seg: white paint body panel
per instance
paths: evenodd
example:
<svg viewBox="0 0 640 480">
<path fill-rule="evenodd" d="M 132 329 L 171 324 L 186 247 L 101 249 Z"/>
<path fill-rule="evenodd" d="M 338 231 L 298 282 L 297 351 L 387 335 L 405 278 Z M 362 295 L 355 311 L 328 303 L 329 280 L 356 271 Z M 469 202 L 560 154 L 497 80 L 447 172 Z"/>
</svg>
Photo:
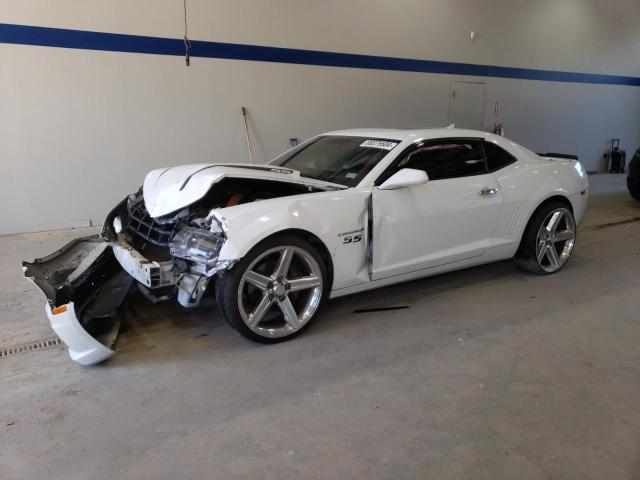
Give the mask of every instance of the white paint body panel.
<svg viewBox="0 0 640 480">
<path fill-rule="evenodd" d="M 77 319 L 73 302 L 66 305 L 66 311 L 54 315 L 49 305 L 45 303 L 45 311 L 53 330 L 68 347 L 70 358 L 79 364 L 87 366 L 96 364 L 101 362 L 115 354 L 115 352 L 99 342 L 94 338 L 82 327 Z"/>
<path fill-rule="evenodd" d="M 366 262 L 366 227 L 367 201 L 371 190 L 353 188 L 337 191 L 304 194 L 245 204 L 217 210 L 217 214 L 225 220 L 228 239 L 223 246 L 219 257 L 222 262 L 241 258 L 260 241 L 273 234 L 291 229 L 300 230 L 311 233 L 322 241 L 332 257 L 334 273 L 333 288 L 341 288 L 368 281 Z M 363 241 L 344 245 L 340 233 L 363 230 Z"/>
<path fill-rule="evenodd" d="M 500 192 L 490 197 L 482 197 L 479 192 L 484 188 L 497 187 L 497 183 L 491 174 L 433 181 L 426 184 L 397 190 L 381 190 L 375 187 L 373 197 L 374 223 L 374 246 L 376 254 L 374 258 L 373 279 L 379 279 L 480 256 L 488 249 L 493 230 L 498 220 L 501 204 Z"/>
<path fill-rule="evenodd" d="M 226 176 L 301 183 L 330 190 L 259 201 L 215 210 L 216 216 L 222 220 L 227 238 L 220 252 L 219 261 L 232 263 L 247 254 L 260 241 L 273 234 L 289 230 L 304 231 L 317 237 L 327 248 L 333 263 L 332 297 L 489 262 L 510 258 L 515 254 L 527 223 L 533 212 L 544 200 L 559 194 L 571 202 L 577 224 L 581 221 L 586 209 L 588 186 L 586 174 L 578 162 L 542 157 L 502 137 L 485 132 L 450 128 L 425 130 L 361 129 L 331 132 L 326 134 L 388 139 L 398 141 L 398 146 L 389 152 L 356 187 L 348 188 L 299 176 L 299 172 L 279 173 L 266 169 L 221 165 L 193 165 L 152 171 L 145 180 L 144 191 L 147 208 L 154 218 L 175 211 L 201 198 L 217 182 Z M 516 162 L 494 173 L 460 178 L 430 181 L 425 184 L 393 190 L 380 190 L 374 182 L 407 147 L 416 142 L 447 138 L 476 138 L 495 143 L 516 157 Z M 373 203 L 373 270 L 370 278 L 367 263 L 367 202 L 371 195 Z M 343 245 L 342 233 L 362 231 L 362 242 Z M 483 188 L 495 188 L 497 193 L 488 197 L 479 195 Z"/>
</svg>

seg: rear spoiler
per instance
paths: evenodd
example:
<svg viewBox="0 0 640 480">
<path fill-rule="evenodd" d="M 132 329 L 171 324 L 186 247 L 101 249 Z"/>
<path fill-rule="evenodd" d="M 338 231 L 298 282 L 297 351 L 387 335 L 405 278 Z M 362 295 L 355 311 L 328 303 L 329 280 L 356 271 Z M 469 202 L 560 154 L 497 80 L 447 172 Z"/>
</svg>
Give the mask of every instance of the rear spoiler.
<svg viewBox="0 0 640 480">
<path fill-rule="evenodd" d="M 565 159 L 573 160 L 578 161 L 578 156 L 576 155 L 567 154 L 559 153 L 554 153 L 548 152 L 550 153 L 538 153 L 539 156 L 545 157 L 549 157 Z"/>
</svg>

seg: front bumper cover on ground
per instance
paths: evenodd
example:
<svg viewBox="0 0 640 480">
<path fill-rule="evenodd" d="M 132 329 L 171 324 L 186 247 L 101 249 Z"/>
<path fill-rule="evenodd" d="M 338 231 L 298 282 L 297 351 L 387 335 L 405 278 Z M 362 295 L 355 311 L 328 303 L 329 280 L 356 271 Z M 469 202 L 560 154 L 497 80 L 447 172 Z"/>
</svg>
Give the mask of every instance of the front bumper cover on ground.
<svg viewBox="0 0 640 480">
<path fill-rule="evenodd" d="M 98 235 L 76 239 L 51 255 L 22 264 L 25 277 L 37 285 L 47 298 L 46 313 L 53 329 L 69 348 L 70 358 L 83 365 L 91 365 L 101 362 L 115 353 L 112 348 L 117 336 L 121 321 L 119 309 L 132 285 L 133 277 L 123 270 L 113 253 L 111 244 Z"/>
</svg>

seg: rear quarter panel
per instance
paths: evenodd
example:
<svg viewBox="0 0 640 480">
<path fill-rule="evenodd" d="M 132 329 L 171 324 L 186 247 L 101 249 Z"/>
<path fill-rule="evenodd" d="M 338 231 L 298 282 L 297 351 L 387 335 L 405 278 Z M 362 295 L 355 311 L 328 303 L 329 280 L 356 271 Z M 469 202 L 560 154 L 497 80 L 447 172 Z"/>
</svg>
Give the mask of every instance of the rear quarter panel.
<svg viewBox="0 0 640 480">
<path fill-rule="evenodd" d="M 503 248 L 507 250 L 504 256 L 511 256 L 515 254 L 527 224 L 533 213 L 545 200 L 555 196 L 562 196 L 570 200 L 578 225 L 582 220 L 586 210 L 588 194 L 588 182 L 586 173 L 578 161 L 544 158 L 523 149 L 517 153 L 519 161 L 495 173 L 503 198 L 503 206 L 493 236 L 493 248 Z"/>
</svg>

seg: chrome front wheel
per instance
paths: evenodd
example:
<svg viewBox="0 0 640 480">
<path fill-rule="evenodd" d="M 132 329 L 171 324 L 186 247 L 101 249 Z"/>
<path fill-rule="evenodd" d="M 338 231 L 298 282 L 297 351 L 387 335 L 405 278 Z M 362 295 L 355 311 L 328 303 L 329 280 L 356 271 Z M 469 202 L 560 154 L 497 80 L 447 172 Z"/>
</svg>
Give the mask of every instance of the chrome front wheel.
<svg viewBox="0 0 640 480">
<path fill-rule="evenodd" d="M 256 258 L 245 271 L 239 284 L 237 296 L 238 308 L 242 318 L 247 327 L 260 336 L 271 337 L 281 337 L 289 335 L 299 330 L 312 318 L 319 306 L 323 291 L 323 279 L 319 263 L 311 254 L 302 248 L 292 245 L 284 245 L 267 250 Z"/>
</svg>

